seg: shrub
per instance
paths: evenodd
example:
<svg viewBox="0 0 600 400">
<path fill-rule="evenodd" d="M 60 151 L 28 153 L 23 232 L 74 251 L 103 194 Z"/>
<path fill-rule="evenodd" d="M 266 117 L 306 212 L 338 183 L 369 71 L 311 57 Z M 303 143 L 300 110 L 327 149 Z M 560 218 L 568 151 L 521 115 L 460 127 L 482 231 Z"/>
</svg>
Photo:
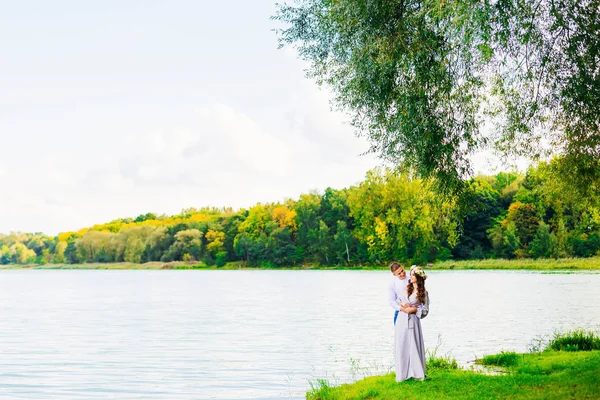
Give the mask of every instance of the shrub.
<svg viewBox="0 0 600 400">
<path fill-rule="evenodd" d="M 216 255 L 215 259 L 215 263 L 216 267 L 220 268 L 224 266 L 226 264 L 227 260 L 227 252 L 218 252 Z"/>
</svg>

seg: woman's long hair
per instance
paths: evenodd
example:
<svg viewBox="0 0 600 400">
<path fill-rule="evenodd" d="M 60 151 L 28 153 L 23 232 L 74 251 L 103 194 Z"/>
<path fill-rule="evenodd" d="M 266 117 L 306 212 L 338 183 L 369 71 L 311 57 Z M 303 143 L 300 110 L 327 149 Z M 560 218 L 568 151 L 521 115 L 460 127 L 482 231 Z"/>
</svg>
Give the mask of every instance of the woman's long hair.
<svg viewBox="0 0 600 400">
<path fill-rule="evenodd" d="M 417 301 L 421 304 L 425 304 L 426 297 L 426 293 L 424 279 L 420 276 L 416 274 L 413 275 L 416 277 L 417 289 Z M 407 294 L 409 298 L 412 294 L 414 289 L 412 282 L 410 282 L 407 286 Z"/>
</svg>

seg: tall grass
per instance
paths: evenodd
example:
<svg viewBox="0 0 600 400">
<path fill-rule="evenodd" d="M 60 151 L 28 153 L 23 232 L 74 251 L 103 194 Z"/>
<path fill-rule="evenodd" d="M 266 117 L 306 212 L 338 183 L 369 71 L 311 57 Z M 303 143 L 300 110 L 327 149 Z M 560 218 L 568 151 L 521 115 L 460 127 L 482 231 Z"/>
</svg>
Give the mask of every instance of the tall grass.
<svg viewBox="0 0 600 400">
<path fill-rule="evenodd" d="M 593 332 L 582 330 L 576 330 L 565 333 L 556 333 L 547 348 L 558 351 L 583 351 L 600 350 L 600 336 L 598 336 Z"/>
<path fill-rule="evenodd" d="M 427 349 L 426 369 L 429 370 L 435 369 L 442 370 L 448 370 L 459 369 L 457 361 L 453 357 L 452 359 L 449 353 L 448 353 L 443 356 L 438 356 L 437 353 L 442 343 L 440 335 L 438 339 L 436 346 L 431 349 Z"/>
<path fill-rule="evenodd" d="M 479 362 L 483 365 L 491 365 L 503 367 L 510 367 L 518 365 L 519 356 L 514 352 L 509 352 L 501 351 L 501 353 L 499 354 L 484 356 Z"/>
<path fill-rule="evenodd" d="M 335 386 L 331 385 L 327 379 L 318 378 L 314 380 L 309 380 L 310 389 L 307 393 L 307 398 L 319 396 L 323 396 L 325 397 L 329 396 L 334 387 Z M 319 398 L 321 397 L 316 397 Z"/>
</svg>

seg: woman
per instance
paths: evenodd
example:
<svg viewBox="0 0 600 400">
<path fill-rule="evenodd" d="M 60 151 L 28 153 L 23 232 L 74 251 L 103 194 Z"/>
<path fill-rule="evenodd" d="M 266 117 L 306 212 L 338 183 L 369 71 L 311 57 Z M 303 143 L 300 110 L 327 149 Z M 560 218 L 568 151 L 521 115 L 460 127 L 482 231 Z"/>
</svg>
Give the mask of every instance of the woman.
<svg viewBox="0 0 600 400">
<path fill-rule="evenodd" d="M 406 288 L 406 292 L 401 294 L 399 298 L 400 304 L 400 312 L 395 327 L 395 349 L 396 381 L 399 382 L 412 378 L 421 380 L 425 378 L 425 370 L 426 364 L 424 343 L 420 319 L 424 318 L 428 314 L 429 308 L 429 300 L 424 282 L 427 276 L 424 270 L 419 267 L 411 268 L 410 277 L 410 281 Z"/>
</svg>

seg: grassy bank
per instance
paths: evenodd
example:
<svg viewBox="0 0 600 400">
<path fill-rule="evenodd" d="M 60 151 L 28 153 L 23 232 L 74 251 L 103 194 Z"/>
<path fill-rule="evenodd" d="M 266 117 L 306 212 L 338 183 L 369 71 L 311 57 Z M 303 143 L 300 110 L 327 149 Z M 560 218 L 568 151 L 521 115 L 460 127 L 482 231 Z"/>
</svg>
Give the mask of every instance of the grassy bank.
<svg viewBox="0 0 600 400">
<path fill-rule="evenodd" d="M 246 262 L 241 261 L 229 262 L 222 267 L 218 267 L 214 265 L 210 266 L 202 262 L 187 262 L 177 261 L 175 262 L 161 262 L 135 263 L 122 262 L 120 263 L 93 263 L 71 264 L 16 264 L 0 265 L 0 270 L 7 269 L 40 269 L 55 270 L 59 269 L 78 270 L 193 270 L 266 270 L 270 269 L 283 270 L 383 270 L 389 271 L 387 267 L 377 266 L 332 266 L 306 265 L 287 267 L 272 268 L 248 266 Z"/>
<path fill-rule="evenodd" d="M 429 380 L 396 383 L 394 374 L 366 378 L 353 384 L 347 384 L 331 388 L 321 381 L 320 387 L 307 394 L 308 399 L 412 399 L 484 399 L 501 398 L 524 399 L 563 399 L 567 398 L 590 399 L 597 399 L 600 394 L 600 351 L 570 353 L 555 351 L 541 353 L 517 355 L 517 364 L 507 369 L 507 373 L 502 375 L 490 375 L 459 369 L 450 370 L 434 369 L 428 371 Z"/>
<path fill-rule="evenodd" d="M 332 387 L 323 379 L 313 383 L 314 388 L 307 394 L 307 398 L 315 400 L 344 399 L 390 399 L 395 398 L 418 399 L 485 399 L 500 398 L 523 399 L 562 399 L 566 398 L 589 399 L 597 399 L 600 394 L 600 339 L 592 333 L 578 331 L 562 335 L 557 335 L 544 351 L 536 353 L 520 354 L 509 352 L 484 357 L 479 363 L 502 367 L 502 373 L 493 375 L 458 368 L 456 364 L 443 359 L 439 360 L 433 359 L 428 360 L 428 379 L 424 381 L 411 380 L 397 383 L 393 374 L 365 378 L 355 383 Z M 595 349 L 587 351 L 567 351 L 583 349 Z"/>
<path fill-rule="evenodd" d="M 101 270 L 105 269 L 116 270 L 152 270 L 175 269 L 217 269 L 216 267 L 210 267 L 203 263 L 199 262 L 152 262 L 140 264 L 134 263 L 123 262 L 121 263 L 95 263 L 73 264 L 47 264 L 39 265 L 35 264 L 19 265 L 15 264 L 1 265 L 0 269 L 43 269 L 54 270 L 59 269 L 80 270 Z M 228 263 L 230 264 L 218 269 L 238 269 L 239 267 L 234 263 Z"/>
<path fill-rule="evenodd" d="M 517 259 L 513 260 L 499 259 L 452 261 L 452 260 L 435 263 L 432 268 L 435 269 L 495 269 L 518 270 L 600 270 L 600 257 L 592 257 L 588 258 L 576 258 L 554 259 Z"/>
<path fill-rule="evenodd" d="M 555 270 L 559 271 L 570 270 L 595 270 L 600 271 L 600 257 L 593 257 L 589 258 L 545 259 L 526 259 L 510 260 L 500 259 L 488 260 L 444 261 L 433 264 L 430 269 L 439 270 L 541 270 L 547 271 Z M 270 269 L 261 267 L 248 267 L 246 263 L 242 261 L 228 262 L 224 267 L 209 266 L 201 262 L 151 262 L 142 264 L 130 263 L 97 263 L 75 264 L 50 264 L 38 265 L 34 264 L 22 265 L 14 264 L 0 265 L 0 269 L 115 269 L 119 270 L 130 269 L 222 269 L 230 270 L 237 269 Z M 313 269 L 324 270 L 388 270 L 387 265 L 332 266 L 310 265 L 303 265 L 299 266 L 274 268 L 272 269 L 308 270 Z"/>
</svg>

